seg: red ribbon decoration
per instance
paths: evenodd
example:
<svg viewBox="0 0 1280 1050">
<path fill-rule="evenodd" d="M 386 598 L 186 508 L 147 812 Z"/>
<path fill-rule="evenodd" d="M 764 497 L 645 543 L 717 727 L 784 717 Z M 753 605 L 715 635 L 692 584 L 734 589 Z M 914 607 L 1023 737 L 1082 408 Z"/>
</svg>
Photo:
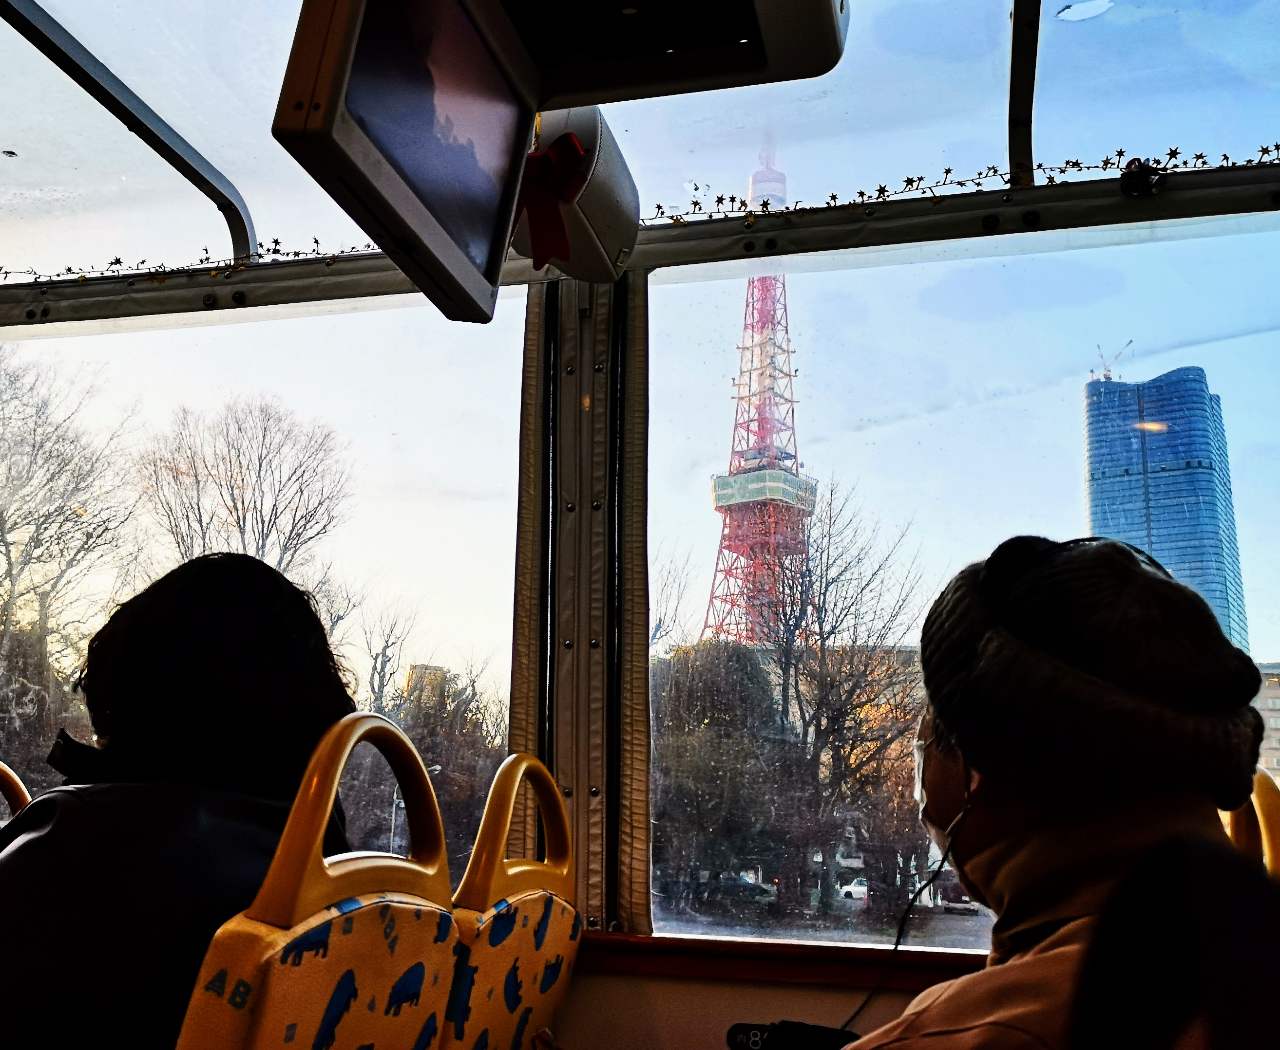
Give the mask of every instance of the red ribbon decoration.
<svg viewBox="0 0 1280 1050">
<path fill-rule="evenodd" d="M 555 139 L 546 149 L 533 152 L 527 155 L 517 206 L 517 221 L 522 212 L 527 214 L 532 260 L 535 269 L 542 269 L 553 257 L 568 262 L 570 254 L 570 241 L 560 205 L 572 202 L 585 186 L 588 177 L 586 150 L 573 132 L 566 132 Z"/>
</svg>

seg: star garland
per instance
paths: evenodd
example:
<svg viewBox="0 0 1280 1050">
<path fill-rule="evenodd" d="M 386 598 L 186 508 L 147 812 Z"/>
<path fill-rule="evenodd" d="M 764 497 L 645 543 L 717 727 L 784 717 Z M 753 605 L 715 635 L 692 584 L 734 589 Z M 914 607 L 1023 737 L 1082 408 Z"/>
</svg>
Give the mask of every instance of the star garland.
<svg viewBox="0 0 1280 1050">
<path fill-rule="evenodd" d="M 641 219 L 642 225 L 682 225 L 692 221 L 742 217 L 750 227 L 759 215 L 818 211 L 834 208 L 858 207 L 906 197 L 938 197 L 966 190 L 970 192 L 1009 187 L 1012 173 L 993 164 L 971 175 L 959 175 L 950 167 L 944 168 L 941 176 L 929 181 L 922 175 L 905 177 L 900 184 L 879 183 L 873 191 L 860 189 L 843 200 L 837 192 L 829 193 L 819 205 L 797 201 L 781 209 L 774 209 L 767 198 L 752 207 L 747 199 L 734 194 L 712 194 L 710 185 L 694 183 L 692 188 L 695 195 L 682 210 L 668 210 L 663 203 L 656 204 L 652 214 Z M 1046 186 L 1073 181 L 1068 176 L 1093 172 L 1118 172 L 1136 160 L 1162 173 L 1178 171 L 1280 164 L 1280 142 L 1258 147 L 1257 156 L 1237 161 L 1224 152 L 1216 164 L 1202 151 L 1186 156 L 1179 146 L 1170 147 L 1162 157 L 1131 157 L 1124 148 L 1118 148 L 1095 163 L 1086 163 L 1078 159 L 1068 159 L 1057 165 L 1035 164 L 1034 170 Z M 704 202 L 699 193 L 710 199 Z"/>
<path fill-rule="evenodd" d="M 256 264 L 308 258 L 323 259 L 327 267 L 334 265 L 340 257 L 378 254 L 381 250 L 371 242 L 334 251 L 324 250 L 318 238 L 313 237 L 311 249 L 284 249 L 280 238 L 271 238 L 269 242 L 258 242 L 256 251 L 245 257 L 214 259 L 206 246 L 202 248 L 196 263 L 172 268 L 163 263 L 150 263 L 144 258 L 132 263 L 125 263 L 119 255 L 115 256 L 103 267 L 68 267 L 53 273 L 42 273 L 33 268 L 20 269 L 0 267 L 0 282 L 6 282 L 11 277 L 23 278 L 24 282 L 83 281 L 93 277 L 136 275 L 161 284 L 168 276 L 207 268 L 206 277 L 225 277 Z"/>
<path fill-rule="evenodd" d="M 717 193 L 712 197 L 709 184 L 692 184 L 693 196 L 684 210 L 669 210 L 661 203 L 656 204 L 652 214 L 641 218 L 641 226 L 677 226 L 699 221 L 738 218 L 750 229 L 760 215 L 783 213 L 808 213 L 840 208 L 865 207 L 887 201 L 912 197 L 941 197 L 1010 186 L 1011 173 L 993 164 L 970 175 L 959 175 L 950 167 L 944 168 L 940 176 L 929 182 L 924 175 L 908 176 L 899 184 L 880 183 L 872 190 L 860 189 L 843 199 L 836 191 L 829 194 L 817 205 L 798 200 L 782 209 L 773 209 L 767 198 L 752 207 L 744 196 Z M 16 277 L 23 283 L 45 283 L 59 281 L 84 281 L 96 277 L 136 276 L 160 284 L 171 275 L 205 269 L 208 277 L 224 277 L 257 264 L 299 259 L 323 259 L 326 266 L 333 266 L 342 257 L 378 254 L 379 250 L 372 242 L 331 251 L 324 249 L 318 237 L 313 237 L 310 249 L 286 249 L 279 238 L 257 243 L 257 250 L 246 257 L 213 259 L 207 247 L 202 249 L 195 263 L 174 268 L 144 258 L 128 264 L 117 254 L 104 266 L 68 266 L 56 272 L 42 272 L 34 268 L 0 267 L 0 284 Z M 1119 172 L 1137 162 L 1163 174 L 1178 171 L 1280 165 L 1280 142 L 1257 147 L 1257 156 L 1238 160 L 1223 152 L 1215 163 L 1202 151 L 1187 156 L 1181 148 L 1174 145 L 1159 157 L 1130 156 L 1124 148 L 1116 149 L 1094 164 L 1070 158 L 1057 165 L 1036 164 L 1034 170 L 1045 186 L 1074 181 L 1070 176 L 1096 172 Z"/>
</svg>

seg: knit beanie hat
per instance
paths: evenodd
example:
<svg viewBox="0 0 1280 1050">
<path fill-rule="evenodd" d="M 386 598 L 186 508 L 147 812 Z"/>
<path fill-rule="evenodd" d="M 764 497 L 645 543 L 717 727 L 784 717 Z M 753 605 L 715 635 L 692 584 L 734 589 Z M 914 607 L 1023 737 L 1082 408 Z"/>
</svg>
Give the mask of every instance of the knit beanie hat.
<svg viewBox="0 0 1280 1050">
<path fill-rule="evenodd" d="M 1199 594 L 1174 580 L 1155 560 L 1124 543 L 1093 538 L 1063 543 L 1022 535 L 1000 544 L 988 559 L 961 570 L 933 604 L 922 629 L 921 658 L 925 688 L 934 713 L 974 769 L 1013 784 L 1051 784 L 1076 795 L 1127 793 L 1205 795 L 1221 809 L 1236 809 L 1249 798 L 1263 732 L 1262 717 L 1250 705 L 1262 682 L 1252 660 L 1225 637 L 1212 610 Z"/>
</svg>

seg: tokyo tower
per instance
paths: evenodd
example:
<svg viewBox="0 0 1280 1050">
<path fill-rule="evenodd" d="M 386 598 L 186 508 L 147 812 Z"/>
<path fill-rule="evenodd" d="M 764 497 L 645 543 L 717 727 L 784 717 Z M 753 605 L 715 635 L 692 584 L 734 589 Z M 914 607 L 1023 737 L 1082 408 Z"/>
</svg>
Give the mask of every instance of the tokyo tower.
<svg viewBox="0 0 1280 1050">
<path fill-rule="evenodd" d="M 800 473 L 794 421 L 792 350 L 789 337 L 785 278 L 779 275 L 749 278 L 735 392 L 736 409 L 728 472 L 713 478 L 714 507 L 722 516 L 721 540 L 702 634 L 750 645 L 766 644 L 772 635 L 787 568 L 802 566 L 805 553 L 805 521 L 814 511 L 817 482 Z M 786 177 L 773 167 L 773 148 L 768 144 L 760 155 L 761 168 L 751 177 L 748 194 L 749 207 L 756 210 L 767 199 L 771 209 L 780 210 L 786 203 Z"/>
</svg>

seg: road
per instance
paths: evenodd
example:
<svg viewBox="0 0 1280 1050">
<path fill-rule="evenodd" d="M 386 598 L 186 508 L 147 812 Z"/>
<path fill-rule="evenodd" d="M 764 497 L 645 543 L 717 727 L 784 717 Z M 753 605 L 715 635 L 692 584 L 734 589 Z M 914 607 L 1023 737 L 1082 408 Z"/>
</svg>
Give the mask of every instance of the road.
<svg viewBox="0 0 1280 1050">
<path fill-rule="evenodd" d="M 670 917 L 660 910 L 654 910 L 655 933 L 661 935 L 693 935 L 869 945 L 893 944 L 895 928 L 873 928 L 860 913 L 853 916 L 834 916 L 824 924 L 815 918 L 793 923 L 762 918 L 756 921 L 689 913 Z M 904 945 L 926 947 L 988 950 L 990 945 L 990 931 L 994 920 L 990 913 L 983 911 L 976 915 L 953 914 L 920 909 L 912 915 Z"/>
</svg>

